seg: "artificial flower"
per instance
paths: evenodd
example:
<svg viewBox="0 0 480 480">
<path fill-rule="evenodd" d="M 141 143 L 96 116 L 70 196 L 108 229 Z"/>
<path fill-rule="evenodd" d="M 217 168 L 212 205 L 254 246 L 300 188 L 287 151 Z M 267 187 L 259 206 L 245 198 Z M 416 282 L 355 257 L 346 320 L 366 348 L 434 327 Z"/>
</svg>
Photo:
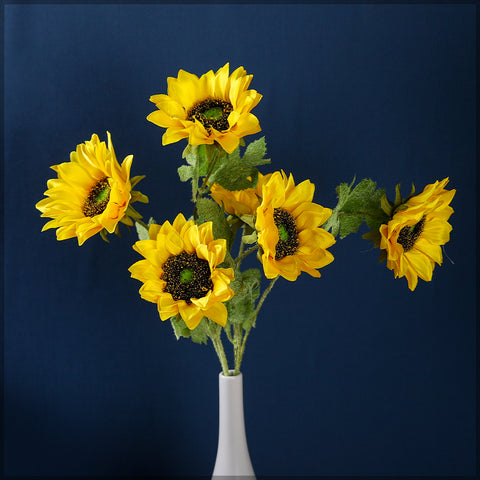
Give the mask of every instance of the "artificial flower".
<svg viewBox="0 0 480 480">
<path fill-rule="evenodd" d="M 136 242 L 133 248 L 145 258 L 130 267 L 131 276 L 143 282 L 140 292 L 141 298 L 156 303 L 161 320 L 165 320 L 180 314 L 189 329 L 196 328 L 204 316 L 225 327 L 227 319 L 227 309 L 223 302 L 228 301 L 235 294 L 228 284 L 234 280 L 233 268 L 216 268 L 223 262 L 226 252 L 226 240 L 220 239 L 214 240 L 211 221 L 197 226 L 193 220 L 187 221 L 183 215 L 179 214 L 171 225 L 168 221 L 161 225 L 152 224 L 149 228 L 149 239 Z"/>
<path fill-rule="evenodd" d="M 391 220 L 386 224 L 381 225 L 380 230 L 381 237 L 380 248 L 386 250 L 387 267 L 394 272 L 396 278 L 406 277 L 409 289 L 412 291 L 417 287 L 418 277 L 426 281 L 431 281 L 435 263 L 441 265 L 443 259 L 441 246 L 449 241 L 452 228 L 448 221 L 449 217 L 453 212 L 453 208 L 449 205 L 457 191 L 443 189 L 450 179 L 446 178 L 426 186 L 422 193 L 410 198 L 396 210 Z"/>
<path fill-rule="evenodd" d="M 58 178 L 48 180 L 47 184 L 48 190 L 43 194 L 48 197 L 36 203 L 36 208 L 42 212 L 42 217 L 53 218 L 43 226 L 42 231 L 56 227 L 57 241 L 77 237 L 79 245 L 100 231 L 105 239 L 105 231 L 110 233 L 118 232 L 118 222 L 132 226 L 133 222 L 130 216 L 137 219 L 142 217 L 129 205 L 135 201 L 148 202 L 147 197 L 137 192 L 133 192 L 132 187 L 144 177 L 130 178 L 130 171 L 133 159 L 132 155 L 127 156 L 121 165 L 117 161 L 109 132 L 107 132 L 108 146 L 94 133 L 90 140 L 78 145 L 75 152 L 71 152 L 70 161 L 50 167 L 57 173 Z"/>
<path fill-rule="evenodd" d="M 229 191 L 220 185 L 216 183 L 213 184 L 210 191 L 210 195 L 219 205 L 223 206 L 226 212 L 237 216 L 248 215 L 254 215 L 261 202 L 262 188 L 264 183 L 266 183 L 271 176 L 271 174 L 263 175 L 259 172 L 258 176 L 258 180 L 255 188 L 249 188 L 242 190 Z"/>
<path fill-rule="evenodd" d="M 261 258 L 266 278 L 274 278 L 279 275 L 291 281 L 295 281 L 302 271 L 309 273 L 312 277 L 321 277 L 318 269 L 325 266 L 333 261 L 333 255 L 326 249 L 335 243 L 334 236 L 320 227 L 331 215 L 332 210 L 312 202 L 315 186 L 308 179 L 296 186 L 292 174 L 288 178 L 283 171 L 273 173 L 270 179 L 263 185 L 261 205 L 257 209 L 256 227 L 258 236 L 258 242 L 261 248 Z"/>
<path fill-rule="evenodd" d="M 262 96 L 254 90 L 247 90 L 254 75 L 247 75 L 243 67 L 237 68 L 230 76 L 228 63 L 215 73 L 211 70 L 200 77 L 182 70 L 178 71 L 178 78 L 168 77 L 167 81 L 168 85 L 167 95 L 161 94 L 151 96 L 150 100 L 157 106 L 157 110 L 148 115 L 147 119 L 157 125 L 167 129 L 162 138 L 163 146 L 187 138 L 190 145 L 213 144 L 217 142 L 226 152 L 231 153 L 237 148 L 242 137 L 259 132 L 261 129 L 257 118 L 250 112 L 259 102 Z"/>
</svg>

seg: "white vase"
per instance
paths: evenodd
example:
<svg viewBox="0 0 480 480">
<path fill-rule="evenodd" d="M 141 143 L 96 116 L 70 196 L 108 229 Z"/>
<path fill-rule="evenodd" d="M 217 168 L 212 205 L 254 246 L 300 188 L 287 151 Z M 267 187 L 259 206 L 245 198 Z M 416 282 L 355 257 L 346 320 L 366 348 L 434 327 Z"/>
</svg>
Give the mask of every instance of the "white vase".
<svg viewBox="0 0 480 480">
<path fill-rule="evenodd" d="M 243 401 L 243 378 L 241 373 L 235 376 L 225 376 L 220 372 L 219 379 L 219 427 L 218 446 L 216 460 L 212 480 L 230 479 L 252 480 L 256 479 L 251 462 L 248 449 L 245 429 Z"/>
</svg>

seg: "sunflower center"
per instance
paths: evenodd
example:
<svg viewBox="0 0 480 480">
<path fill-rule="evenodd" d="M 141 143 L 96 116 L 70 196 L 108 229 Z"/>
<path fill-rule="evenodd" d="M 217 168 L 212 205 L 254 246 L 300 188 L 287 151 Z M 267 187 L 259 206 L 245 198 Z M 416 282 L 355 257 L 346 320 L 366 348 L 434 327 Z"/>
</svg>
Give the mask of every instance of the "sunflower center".
<svg viewBox="0 0 480 480">
<path fill-rule="evenodd" d="M 406 226 L 401 229 L 398 237 L 397 242 L 401 244 L 405 252 L 409 251 L 414 245 L 416 241 L 420 235 L 423 231 L 425 222 L 425 215 L 417 224 L 410 226 Z"/>
<path fill-rule="evenodd" d="M 198 121 L 209 131 L 213 128 L 219 131 L 227 130 L 229 128 L 228 117 L 234 108 L 229 102 L 218 99 L 209 98 L 194 105 L 189 111 L 186 118 L 191 121 Z"/>
<path fill-rule="evenodd" d="M 220 107 L 213 107 L 203 112 L 203 115 L 208 119 L 217 120 L 221 118 L 223 114 L 223 109 Z"/>
<path fill-rule="evenodd" d="M 279 260 L 289 255 L 295 254 L 299 245 L 297 231 L 295 221 L 292 215 L 282 208 L 275 208 L 274 210 L 273 219 L 278 231 L 279 239 L 275 248 L 275 259 Z"/>
<path fill-rule="evenodd" d="M 180 272 L 180 281 L 183 283 L 188 283 L 193 279 L 194 275 L 191 269 L 186 268 Z"/>
<path fill-rule="evenodd" d="M 192 303 L 191 298 L 202 298 L 211 290 L 213 290 L 213 283 L 211 279 L 211 274 L 208 261 L 198 258 L 195 253 L 190 254 L 186 252 L 179 253 L 181 254 L 169 257 L 164 264 L 162 278 L 166 283 L 163 291 L 171 294 L 174 301 L 183 300 L 188 304 Z"/>
<path fill-rule="evenodd" d="M 106 208 L 108 204 L 110 198 L 110 194 L 111 188 L 108 181 L 106 177 L 96 183 L 91 189 L 83 205 L 83 212 L 85 216 L 89 217 L 93 217 L 102 213 Z"/>
</svg>

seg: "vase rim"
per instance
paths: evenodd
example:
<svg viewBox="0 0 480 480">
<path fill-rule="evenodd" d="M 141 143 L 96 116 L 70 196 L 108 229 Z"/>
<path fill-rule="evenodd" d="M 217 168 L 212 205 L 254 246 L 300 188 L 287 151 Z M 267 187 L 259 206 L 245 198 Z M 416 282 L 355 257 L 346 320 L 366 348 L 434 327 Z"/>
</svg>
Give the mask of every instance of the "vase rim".
<svg viewBox="0 0 480 480">
<path fill-rule="evenodd" d="M 220 378 L 227 379 L 237 378 L 242 377 L 242 372 L 240 372 L 236 375 L 234 375 L 235 370 L 229 370 L 230 375 L 229 376 L 225 376 L 222 370 L 219 374 Z"/>
</svg>

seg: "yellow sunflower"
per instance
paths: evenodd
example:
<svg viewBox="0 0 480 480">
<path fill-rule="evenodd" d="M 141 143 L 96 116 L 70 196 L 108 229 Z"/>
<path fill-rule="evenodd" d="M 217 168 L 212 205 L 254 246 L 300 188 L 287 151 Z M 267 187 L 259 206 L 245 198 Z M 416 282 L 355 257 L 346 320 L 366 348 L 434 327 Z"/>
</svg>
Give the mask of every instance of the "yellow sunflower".
<svg viewBox="0 0 480 480">
<path fill-rule="evenodd" d="M 70 161 L 50 167 L 57 173 L 58 178 L 47 180 L 48 190 L 44 193 L 48 197 L 36 203 L 36 208 L 42 212 L 42 217 L 53 218 L 43 226 L 42 232 L 55 227 L 57 240 L 64 240 L 77 236 L 79 245 L 83 244 L 87 239 L 99 232 L 105 237 L 104 228 L 108 233 L 118 232 L 118 222 L 132 226 L 133 222 L 130 216 L 137 219 L 142 217 L 129 205 L 135 201 L 148 202 L 148 198 L 140 193 L 132 191 L 132 187 L 145 177 L 141 176 L 130 179 L 130 172 L 133 156 L 126 157 L 121 165 L 117 161 L 109 132 L 107 132 L 108 146 L 94 133 L 90 140 L 78 145 L 75 151 L 70 154 Z"/>
<path fill-rule="evenodd" d="M 167 94 L 152 95 L 150 99 L 159 109 L 148 115 L 147 119 L 157 125 L 167 129 L 162 138 L 163 146 L 187 138 L 190 145 L 212 144 L 217 141 L 227 153 L 232 153 L 239 144 L 239 140 L 244 136 L 256 133 L 261 130 L 258 120 L 250 111 L 258 104 L 262 96 L 254 90 L 247 90 L 254 75 L 247 75 L 244 67 L 239 67 L 229 77 L 229 63 L 215 73 L 211 70 L 199 78 L 193 74 L 180 70 L 177 78 L 171 77 L 167 79 L 168 87 Z"/>
<path fill-rule="evenodd" d="M 258 242 L 261 248 L 261 258 L 266 278 L 274 278 L 279 275 L 291 281 L 295 281 L 302 271 L 309 273 L 312 277 L 321 277 L 318 269 L 325 266 L 333 261 L 333 255 L 326 249 L 335 243 L 334 237 L 329 233 L 320 227 L 329 217 L 332 211 L 312 202 L 315 186 L 308 179 L 296 186 L 292 174 L 288 178 L 283 171 L 273 173 L 270 179 L 262 187 L 262 203 L 257 209 L 256 227 L 258 235 Z"/>
<path fill-rule="evenodd" d="M 223 261 L 226 253 L 226 241 L 222 239 L 214 240 L 211 221 L 197 226 L 192 220 L 188 221 L 180 213 L 171 225 L 168 221 L 161 225 L 152 224 L 149 229 L 149 240 L 137 241 L 133 248 L 145 258 L 130 267 L 131 276 L 143 282 L 139 292 L 143 299 L 157 304 L 158 310 L 161 320 L 169 319 L 179 313 L 190 330 L 195 329 L 204 316 L 224 327 L 228 317 L 226 306 L 222 303 L 232 298 L 234 293 L 229 284 L 234 278 L 233 269 L 217 268 Z"/>
<path fill-rule="evenodd" d="M 243 190 L 233 191 L 228 190 L 216 183 L 212 185 L 210 192 L 211 197 L 220 205 L 223 206 L 227 213 L 239 216 L 246 215 L 254 215 L 261 201 L 262 189 L 264 183 L 266 183 L 271 176 L 271 174 L 263 175 L 259 172 L 258 177 L 258 181 L 255 188 L 248 188 Z"/>
<path fill-rule="evenodd" d="M 380 227 L 380 248 L 386 251 L 387 267 L 394 272 L 396 278 L 406 277 L 409 289 L 413 291 L 416 287 L 418 282 L 418 277 L 426 281 L 431 281 L 435 263 L 441 265 L 443 259 L 441 246 L 448 242 L 452 228 L 447 221 L 454 210 L 449 205 L 457 191 L 443 189 L 450 179 L 446 178 L 426 186 L 422 193 L 412 197 L 396 211 L 390 221 Z"/>
</svg>

